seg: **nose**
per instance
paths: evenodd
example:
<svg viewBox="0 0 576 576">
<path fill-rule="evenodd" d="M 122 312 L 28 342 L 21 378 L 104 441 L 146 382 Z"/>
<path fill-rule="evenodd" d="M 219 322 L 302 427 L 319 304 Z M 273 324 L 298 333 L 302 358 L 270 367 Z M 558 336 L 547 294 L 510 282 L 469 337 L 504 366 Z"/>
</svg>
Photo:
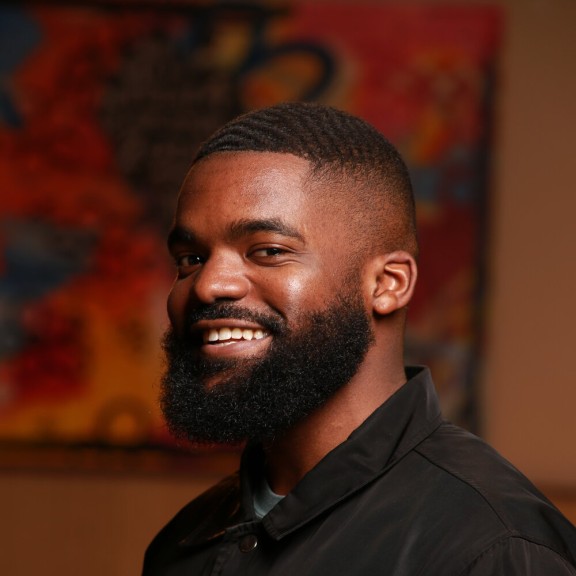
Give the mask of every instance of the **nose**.
<svg viewBox="0 0 576 576">
<path fill-rule="evenodd" d="M 248 294 L 250 283 L 244 272 L 243 264 L 238 256 L 220 256 L 211 256 L 202 266 L 194 278 L 192 290 L 196 299 L 200 302 L 208 304 L 224 300 L 239 300 Z"/>
</svg>

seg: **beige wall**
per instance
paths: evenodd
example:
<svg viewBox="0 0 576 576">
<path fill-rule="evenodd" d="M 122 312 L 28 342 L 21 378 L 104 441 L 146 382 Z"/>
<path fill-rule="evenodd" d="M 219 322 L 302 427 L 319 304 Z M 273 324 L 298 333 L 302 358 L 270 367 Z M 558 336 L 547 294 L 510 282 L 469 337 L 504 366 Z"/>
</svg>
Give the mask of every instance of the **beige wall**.
<svg viewBox="0 0 576 576">
<path fill-rule="evenodd" d="M 497 144 L 498 153 L 494 181 L 494 199 L 491 271 L 491 296 L 488 309 L 487 363 L 484 381 L 485 399 L 485 436 L 504 454 L 536 481 L 545 485 L 576 485 L 576 375 L 570 368 L 576 345 L 576 190 L 574 175 L 576 164 L 576 2 L 569 0 L 517 0 L 509 20 L 502 79 Z"/>
<path fill-rule="evenodd" d="M 573 446 L 576 439 L 576 378 L 568 367 L 576 340 L 576 268 L 575 264 L 576 232 L 576 192 L 572 175 L 576 157 L 572 134 L 576 132 L 576 2 L 572 0 L 502 0 L 509 12 L 500 89 L 501 99 L 497 134 L 491 245 L 491 291 L 488 309 L 487 360 L 483 377 L 485 436 L 521 469 L 543 486 L 576 491 L 576 455 Z M 0 473 L 0 574 L 23 576 L 38 574 L 45 576 L 129 576 L 139 574 L 143 549 L 156 530 L 186 501 L 214 479 L 210 478 L 12 473 Z M 576 521 L 576 504 L 566 503 L 566 510 Z"/>
<path fill-rule="evenodd" d="M 214 482 L 214 478 L 204 476 L 194 479 L 188 477 L 170 478 L 147 476 L 138 476 L 55 474 L 5 474 L 0 475 L 0 574 L 7 576 L 130 576 L 140 574 L 143 551 L 156 531 L 191 497 Z"/>
</svg>

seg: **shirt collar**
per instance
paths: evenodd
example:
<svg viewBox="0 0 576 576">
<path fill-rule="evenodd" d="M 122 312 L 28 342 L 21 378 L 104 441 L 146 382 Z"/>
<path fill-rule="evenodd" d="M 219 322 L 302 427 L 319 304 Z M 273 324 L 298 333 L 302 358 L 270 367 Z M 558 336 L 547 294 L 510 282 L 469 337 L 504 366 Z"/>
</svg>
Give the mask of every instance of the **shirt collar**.
<svg viewBox="0 0 576 576">
<path fill-rule="evenodd" d="M 343 442 L 318 463 L 277 506 L 272 509 L 262 520 L 264 527 L 273 539 L 279 540 L 358 490 L 384 473 L 436 429 L 441 423 L 440 407 L 429 370 L 421 367 L 406 369 L 408 381 Z M 241 472 L 244 510 L 253 511 L 250 484 L 254 474 L 263 474 L 261 447 L 248 447 L 244 456 Z"/>
</svg>

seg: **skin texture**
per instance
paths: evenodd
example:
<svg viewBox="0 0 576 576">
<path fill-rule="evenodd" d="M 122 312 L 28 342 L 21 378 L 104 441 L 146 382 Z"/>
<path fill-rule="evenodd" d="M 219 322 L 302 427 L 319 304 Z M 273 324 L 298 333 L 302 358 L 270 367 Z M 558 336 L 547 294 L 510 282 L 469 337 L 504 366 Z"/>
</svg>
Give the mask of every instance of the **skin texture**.
<svg viewBox="0 0 576 576">
<path fill-rule="evenodd" d="M 257 323 L 236 319 L 203 320 L 189 325 L 189 313 L 198 307 L 219 302 L 233 303 L 256 314 L 276 315 L 296 330 L 301 312 L 324 311 L 344 287 L 352 269 L 357 272 L 359 295 L 372 324 L 374 340 L 356 374 L 320 408 L 265 444 L 268 481 L 275 492 L 286 493 L 325 455 L 344 440 L 383 402 L 405 382 L 402 354 L 405 308 L 411 297 L 416 279 L 416 265 L 412 256 L 401 250 L 383 253 L 375 248 L 358 255 L 358 238 L 371 232 L 352 224 L 346 216 L 345 202 L 322 201 L 322 188 L 329 186 L 331 198 L 338 183 L 310 179 L 310 166 L 307 161 L 289 154 L 257 152 L 216 153 L 198 162 L 189 173 L 182 187 L 169 245 L 178 269 L 178 275 L 168 300 L 169 316 L 176 335 L 198 334 L 198 343 L 190 353 L 210 359 L 249 358 L 265 354 L 273 336 L 225 345 L 201 343 L 201 333 L 211 328 L 232 327 L 258 329 Z M 225 371 L 211 376 L 204 385 L 215 388 L 226 375 Z"/>
</svg>

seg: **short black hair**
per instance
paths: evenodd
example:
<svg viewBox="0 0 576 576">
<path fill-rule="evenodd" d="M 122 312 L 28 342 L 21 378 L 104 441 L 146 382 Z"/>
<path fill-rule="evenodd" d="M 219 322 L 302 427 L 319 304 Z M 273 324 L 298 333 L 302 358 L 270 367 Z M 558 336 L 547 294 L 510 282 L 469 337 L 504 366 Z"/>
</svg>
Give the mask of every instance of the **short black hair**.
<svg viewBox="0 0 576 576">
<path fill-rule="evenodd" d="M 396 148 L 370 124 L 358 117 L 332 107 L 315 103 L 290 102 L 248 112 L 227 123 L 202 144 L 194 160 L 194 164 L 213 153 L 250 151 L 293 154 L 310 162 L 313 174 L 317 179 L 343 183 L 340 189 L 346 191 L 344 199 L 351 216 L 358 216 L 365 232 L 364 237 L 371 245 L 381 245 L 388 250 L 404 249 L 416 255 L 417 248 L 414 199 L 408 169 Z"/>
</svg>

